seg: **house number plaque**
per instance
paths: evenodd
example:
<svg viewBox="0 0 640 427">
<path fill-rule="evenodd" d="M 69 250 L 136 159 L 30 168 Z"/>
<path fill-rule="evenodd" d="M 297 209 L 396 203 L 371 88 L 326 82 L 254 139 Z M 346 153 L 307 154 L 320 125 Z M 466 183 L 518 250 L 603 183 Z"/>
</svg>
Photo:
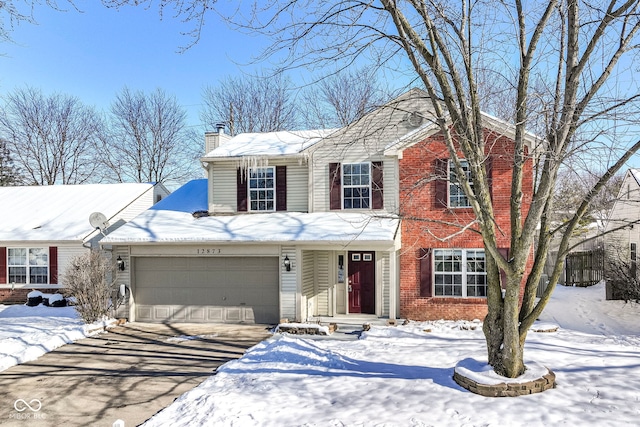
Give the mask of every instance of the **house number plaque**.
<svg viewBox="0 0 640 427">
<path fill-rule="evenodd" d="M 216 255 L 221 254 L 221 249 L 219 248 L 199 248 L 195 251 L 197 251 L 197 255 Z"/>
</svg>

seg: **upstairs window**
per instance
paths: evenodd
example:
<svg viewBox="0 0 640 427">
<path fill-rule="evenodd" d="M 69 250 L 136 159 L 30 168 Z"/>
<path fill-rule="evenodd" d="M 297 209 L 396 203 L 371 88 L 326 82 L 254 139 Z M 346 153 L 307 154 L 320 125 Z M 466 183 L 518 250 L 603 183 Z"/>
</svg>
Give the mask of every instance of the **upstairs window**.
<svg viewBox="0 0 640 427">
<path fill-rule="evenodd" d="M 49 281 L 49 251 L 45 248 L 7 248 L 8 283 L 27 284 L 47 284 Z"/>
<path fill-rule="evenodd" d="M 249 206 L 251 211 L 275 211 L 275 195 L 276 191 L 275 182 L 275 167 L 264 167 L 262 168 L 251 168 L 249 171 L 248 181 L 249 197 Z"/>
<path fill-rule="evenodd" d="M 343 164 L 343 175 L 342 179 L 343 187 L 343 209 L 368 209 L 371 205 L 370 201 L 371 189 L 371 167 L 370 163 L 357 163 L 355 164 Z"/>
<path fill-rule="evenodd" d="M 460 184 L 461 180 L 456 172 L 454 162 L 449 160 L 449 207 L 454 208 L 463 208 L 472 207 Z M 471 179 L 471 174 L 467 160 L 461 160 L 460 162 L 465 175 L 462 179 L 468 182 L 469 186 L 473 189 L 473 183 Z"/>
</svg>

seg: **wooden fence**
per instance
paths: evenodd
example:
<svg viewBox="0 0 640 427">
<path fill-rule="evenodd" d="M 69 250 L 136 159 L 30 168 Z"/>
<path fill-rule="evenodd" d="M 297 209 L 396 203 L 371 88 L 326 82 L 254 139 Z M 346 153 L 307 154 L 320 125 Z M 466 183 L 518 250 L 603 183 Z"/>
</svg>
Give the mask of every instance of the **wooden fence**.
<svg viewBox="0 0 640 427">
<path fill-rule="evenodd" d="M 590 251 L 578 252 L 571 253 L 566 257 L 565 266 L 565 285 L 570 286 L 576 286 L 583 287 L 595 285 L 603 279 L 604 275 L 604 252 L 601 250 L 594 250 Z"/>
</svg>

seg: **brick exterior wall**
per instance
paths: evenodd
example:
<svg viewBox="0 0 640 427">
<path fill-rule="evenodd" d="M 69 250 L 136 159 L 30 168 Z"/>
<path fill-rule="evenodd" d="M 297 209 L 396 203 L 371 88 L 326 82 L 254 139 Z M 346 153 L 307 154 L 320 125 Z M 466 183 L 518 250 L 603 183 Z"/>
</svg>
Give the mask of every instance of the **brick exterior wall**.
<svg viewBox="0 0 640 427">
<path fill-rule="evenodd" d="M 420 293 L 420 248 L 430 248 L 483 249 L 483 241 L 478 233 L 468 230 L 461 232 L 461 228 L 455 225 L 468 225 L 475 217 L 471 208 L 449 209 L 436 203 L 435 167 L 438 160 L 448 159 L 449 155 L 442 136 L 437 134 L 404 150 L 399 162 L 400 198 L 402 220 L 402 251 L 400 261 L 400 316 L 412 320 L 483 320 L 487 313 L 486 298 L 435 297 L 423 297 Z M 486 145 L 490 148 L 492 198 L 497 227 L 501 232 L 497 237 L 498 248 L 510 248 L 510 204 L 513 145 L 509 138 L 488 133 L 492 141 Z M 533 184 L 532 163 L 529 159 L 525 170 L 523 208 L 523 217 L 528 212 Z M 531 269 L 534 257 L 531 253 L 527 265 L 527 274 Z"/>
<path fill-rule="evenodd" d="M 32 288 L 17 288 L 13 290 L 6 288 L 2 288 L 0 291 L 0 304 L 25 304 L 27 301 L 27 294 L 33 290 Z M 53 294 L 54 293 L 61 293 L 63 289 L 36 289 L 43 293 Z"/>
</svg>

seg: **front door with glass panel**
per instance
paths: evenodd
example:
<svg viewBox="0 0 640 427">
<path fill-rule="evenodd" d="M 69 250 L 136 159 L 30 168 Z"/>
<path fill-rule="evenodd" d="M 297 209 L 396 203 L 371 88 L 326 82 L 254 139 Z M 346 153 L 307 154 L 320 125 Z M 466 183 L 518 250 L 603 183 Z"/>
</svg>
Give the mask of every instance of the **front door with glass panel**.
<svg viewBox="0 0 640 427">
<path fill-rule="evenodd" d="M 349 313 L 358 313 L 375 314 L 375 252 L 357 252 L 353 251 L 348 253 L 348 289 Z"/>
</svg>

